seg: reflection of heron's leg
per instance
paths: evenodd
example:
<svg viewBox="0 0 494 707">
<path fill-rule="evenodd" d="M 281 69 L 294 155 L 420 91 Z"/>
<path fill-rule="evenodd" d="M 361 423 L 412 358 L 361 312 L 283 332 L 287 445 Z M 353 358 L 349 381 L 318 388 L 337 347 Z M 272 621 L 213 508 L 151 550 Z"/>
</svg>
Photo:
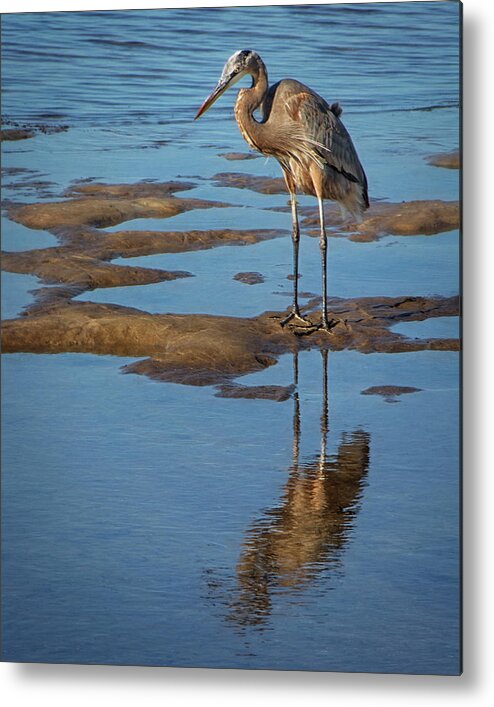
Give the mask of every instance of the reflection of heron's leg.
<svg viewBox="0 0 494 707">
<path fill-rule="evenodd" d="M 298 471 L 300 443 L 300 433 L 301 429 L 300 422 L 300 402 L 298 388 L 298 353 L 296 350 L 293 355 L 294 384 L 295 388 L 294 396 L 293 431 L 292 458 L 292 469 Z"/>
<path fill-rule="evenodd" d="M 282 327 L 294 319 L 294 323 L 300 322 L 304 326 L 312 326 L 312 322 L 301 316 L 298 303 L 298 280 L 299 276 L 298 267 L 298 261 L 300 234 L 296 204 L 296 194 L 290 191 L 290 197 L 292 216 L 292 232 L 293 254 L 293 302 L 290 314 L 280 322 Z"/>
<path fill-rule="evenodd" d="M 328 349 L 321 349 L 323 371 L 322 372 L 322 400 L 321 423 L 321 441 L 320 464 L 320 468 L 323 469 L 326 459 L 326 452 L 327 436 L 329 428 L 328 419 L 328 375 L 327 371 L 328 367 Z"/>
</svg>

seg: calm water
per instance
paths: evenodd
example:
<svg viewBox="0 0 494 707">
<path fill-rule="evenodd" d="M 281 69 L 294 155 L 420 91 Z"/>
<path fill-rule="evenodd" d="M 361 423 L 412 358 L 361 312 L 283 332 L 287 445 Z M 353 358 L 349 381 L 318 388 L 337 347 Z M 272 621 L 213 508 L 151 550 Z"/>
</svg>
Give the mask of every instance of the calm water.
<svg viewBox="0 0 494 707">
<path fill-rule="evenodd" d="M 286 402 L 216 399 L 213 389 L 158 383 L 118 371 L 132 359 L 85 355 L 10 355 L 3 358 L 3 653 L 6 660 L 455 674 L 459 671 L 458 404 L 458 354 L 449 351 L 393 355 L 328 354 L 326 419 L 322 354 L 312 350 L 298 355 L 298 395 Z M 252 246 L 120 260 L 116 262 L 191 271 L 196 277 L 169 283 L 87 292 L 80 299 L 124 304 L 154 312 L 202 312 L 247 316 L 287 306 L 291 260 L 288 214 L 265 210 L 286 204 L 286 198 L 215 186 L 208 178 L 225 170 L 279 176 L 274 160 L 225 161 L 218 153 L 247 150 L 232 117 L 233 92 L 225 95 L 199 123 L 191 122 L 196 110 L 215 82 L 228 55 L 249 46 L 262 54 L 273 81 L 288 75 L 302 80 L 330 100 L 339 100 L 369 178 L 371 197 L 397 201 L 428 198 L 458 199 L 458 172 L 429 167 L 423 157 L 458 147 L 458 5 L 445 3 L 421 3 L 11 15 L 2 17 L 3 109 L 6 119 L 69 125 L 69 131 L 3 145 L 3 166 L 30 169 L 48 185 L 40 196 L 34 186 L 11 187 L 22 175 L 4 179 L 4 196 L 18 201 L 51 200 L 76 179 L 91 178 L 109 182 L 196 177 L 192 196 L 229 202 L 230 208 L 191 212 L 166 220 L 135 220 L 115 229 L 282 228 L 287 236 Z M 338 296 L 452 294 L 458 293 L 458 231 L 430 236 L 390 237 L 368 244 L 330 238 L 330 293 Z M 3 280 L 2 316 L 13 317 L 31 300 L 37 278 L 6 273 Z M 54 236 L 2 220 L 2 248 L 16 251 L 54 245 Z M 301 253 L 302 291 L 320 292 L 318 240 L 303 238 Z M 293 383 L 295 361 L 285 355 L 274 368 L 241 380 L 247 384 Z M 401 329 L 409 337 L 456 336 L 457 319 L 449 318 Z M 421 389 L 392 404 L 378 396 L 361 396 L 366 387 L 393 384 Z M 235 272 L 262 271 L 266 282 L 250 287 L 232 279 Z"/>
</svg>

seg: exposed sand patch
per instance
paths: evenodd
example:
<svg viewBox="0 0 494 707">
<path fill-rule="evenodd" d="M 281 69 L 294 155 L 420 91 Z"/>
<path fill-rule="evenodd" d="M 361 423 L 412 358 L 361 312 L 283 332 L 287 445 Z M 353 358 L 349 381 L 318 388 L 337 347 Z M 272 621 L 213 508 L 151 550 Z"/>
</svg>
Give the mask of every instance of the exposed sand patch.
<svg viewBox="0 0 494 707">
<path fill-rule="evenodd" d="M 246 188 L 260 193 L 269 194 L 287 194 L 286 186 L 283 178 L 274 178 L 259 176 L 255 176 L 242 173 L 227 172 L 214 175 L 212 179 L 217 186 L 239 188 Z"/>
<path fill-rule="evenodd" d="M 2 120 L 2 123 L 7 127 L 0 129 L 0 141 L 15 141 L 27 139 L 34 137 L 37 134 L 53 134 L 67 131 L 69 126 L 63 125 L 53 125 L 41 123 L 27 124 L 20 123 L 8 120 Z"/>
<path fill-rule="evenodd" d="M 261 156 L 259 154 L 238 152 L 228 152 L 226 153 L 220 153 L 218 156 L 222 157 L 230 161 L 235 161 L 246 160 L 257 159 Z"/>
<path fill-rule="evenodd" d="M 337 229 L 337 233 L 328 232 L 328 235 L 346 235 L 350 240 L 365 242 L 372 241 L 386 235 L 430 235 L 459 228 L 460 218 L 458 201 L 423 200 L 409 202 L 393 203 L 373 200 L 369 210 L 365 212 L 362 223 L 356 224 L 343 221 L 338 206 L 333 202 L 325 201 L 326 226 Z M 287 194 L 284 179 L 253 176 L 241 173 L 221 173 L 214 176 L 215 183 L 221 186 L 250 189 L 265 194 Z M 319 221 L 317 203 L 312 206 L 299 208 L 299 212 L 302 217 L 301 225 L 303 229 L 315 229 L 312 235 L 318 235 Z M 272 210 L 289 212 L 289 207 L 276 207 Z"/>
<path fill-rule="evenodd" d="M 328 299 L 329 316 L 340 318 L 341 322 L 331 332 L 317 331 L 307 336 L 295 336 L 288 327 L 282 328 L 278 322 L 285 313 L 267 312 L 255 318 L 244 318 L 189 314 L 150 314 L 136 309 L 88 302 L 51 303 L 21 318 L 4 322 L 2 332 L 3 351 L 10 352 L 59 353 L 67 351 L 142 357 L 147 358 L 125 367 L 124 371 L 146 375 L 154 379 L 194 385 L 205 385 L 229 383 L 238 376 L 262 370 L 275 363 L 280 354 L 304 348 L 354 349 L 363 352 L 400 352 L 430 349 L 441 350 L 457 350 L 459 344 L 457 339 L 410 339 L 390 331 L 389 327 L 399 321 L 421 320 L 433 316 L 450 316 L 458 313 L 458 298 L 438 298 L 409 297 L 403 298 Z M 318 301 L 313 301 L 303 308 L 316 322 L 320 319 Z M 226 391 L 238 397 L 231 388 Z"/>
<path fill-rule="evenodd" d="M 25 129 L 17 129 L 13 128 L 11 129 L 4 129 L 0 130 L 0 141 L 17 141 L 26 139 L 34 137 L 35 134 L 34 131 Z"/>
<path fill-rule="evenodd" d="M 113 198 L 104 196 L 93 196 L 67 200 L 58 202 L 41 203 L 22 205 L 8 205 L 8 214 L 11 219 L 33 229 L 50 230 L 61 227 L 76 226 L 92 226 L 98 228 L 114 226 L 122 222 L 139 218 L 167 218 L 192 209 L 202 208 L 225 207 L 227 204 L 194 199 L 181 199 L 171 196 L 132 196 Z"/>
<path fill-rule="evenodd" d="M 459 150 L 455 150 L 447 153 L 439 153 L 431 155 L 426 158 L 427 162 L 432 166 L 434 166 L 449 169 L 459 169 L 461 165 L 461 159 L 460 155 Z"/>
<path fill-rule="evenodd" d="M 266 399 L 273 400 L 277 402 L 282 402 L 290 398 L 295 389 L 295 385 L 281 386 L 277 385 L 265 386 L 245 386 L 237 384 L 223 384 L 218 386 L 218 392 L 214 395 L 217 397 L 229 398 L 260 399 Z"/>
<path fill-rule="evenodd" d="M 258 272 L 240 272 L 234 275 L 233 279 L 241 282 L 245 284 L 252 285 L 263 283 L 265 280 L 264 276 Z"/>
<path fill-rule="evenodd" d="M 90 289 L 147 284 L 193 276 L 185 271 L 168 271 L 151 268 L 121 266 L 105 262 L 95 257 L 78 252 L 70 248 L 56 247 L 15 253 L 6 253 L 2 255 L 2 268 L 9 272 L 28 274 L 34 274 L 47 284 L 57 284 L 61 283 L 79 286 L 79 292 Z"/>
<path fill-rule="evenodd" d="M 409 394 L 422 391 L 421 389 L 413 387 L 407 386 L 384 385 L 380 386 L 373 386 L 361 391 L 362 395 L 381 395 L 387 403 L 398 403 L 397 397 L 405 394 Z"/>
</svg>

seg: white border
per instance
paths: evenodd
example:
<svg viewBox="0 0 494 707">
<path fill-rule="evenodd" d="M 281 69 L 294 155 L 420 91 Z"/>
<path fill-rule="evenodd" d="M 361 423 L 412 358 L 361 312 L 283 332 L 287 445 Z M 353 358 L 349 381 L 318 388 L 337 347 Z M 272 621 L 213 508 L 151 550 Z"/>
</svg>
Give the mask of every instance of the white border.
<svg viewBox="0 0 494 707">
<path fill-rule="evenodd" d="M 494 327 L 490 284 L 494 281 L 494 235 L 490 216 L 494 199 L 493 161 L 492 76 L 494 38 L 490 35 L 494 4 L 491 0 L 464 0 L 464 124 L 465 130 L 464 153 L 464 269 L 465 319 L 464 393 L 465 581 L 465 636 L 464 675 L 460 678 L 248 671 L 39 665 L 0 665 L 0 695 L 7 706 L 32 705 L 39 707 L 89 707 L 111 703 L 123 707 L 140 705 L 257 707 L 281 703 L 285 707 L 345 704 L 372 707 L 431 705 L 443 707 L 464 703 L 470 707 L 491 704 L 494 696 L 493 621 L 494 584 L 492 575 L 494 474 L 493 431 L 489 405 L 493 379 L 493 349 L 490 335 Z M 310 2 L 245 2 L 231 3 L 211 0 L 174 2 L 77 0 L 71 4 L 52 1 L 12 0 L 12 6 L 1 11 L 11 12 L 211 6 L 233 4 L 318 4 L 316 0 Z"/>
</svg>

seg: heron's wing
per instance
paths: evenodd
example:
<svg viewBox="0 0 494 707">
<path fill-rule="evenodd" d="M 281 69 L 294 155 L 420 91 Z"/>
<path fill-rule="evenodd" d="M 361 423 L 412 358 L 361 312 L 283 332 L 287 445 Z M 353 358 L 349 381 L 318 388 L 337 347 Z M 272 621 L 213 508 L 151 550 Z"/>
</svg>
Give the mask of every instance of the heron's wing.
<svg viewBox="0 0 494 707">
<path fill-rule="evenodd" d="M 300 144 L 304 143 L 304 151 L 310 150 L 313 158 L 316 162 L 326 164 L 341 173 L 350 180 L 358 183 L 367 189 L 367 182 L 365 174 L 350 136 L 338 116 L 341 112 L 341 108 L 335 104 L 331 107 L 319 96 L 311 92 L 300 92 L 285 99 L 286 112 L 290 119 L 292 138 Z"/>
</svg>

